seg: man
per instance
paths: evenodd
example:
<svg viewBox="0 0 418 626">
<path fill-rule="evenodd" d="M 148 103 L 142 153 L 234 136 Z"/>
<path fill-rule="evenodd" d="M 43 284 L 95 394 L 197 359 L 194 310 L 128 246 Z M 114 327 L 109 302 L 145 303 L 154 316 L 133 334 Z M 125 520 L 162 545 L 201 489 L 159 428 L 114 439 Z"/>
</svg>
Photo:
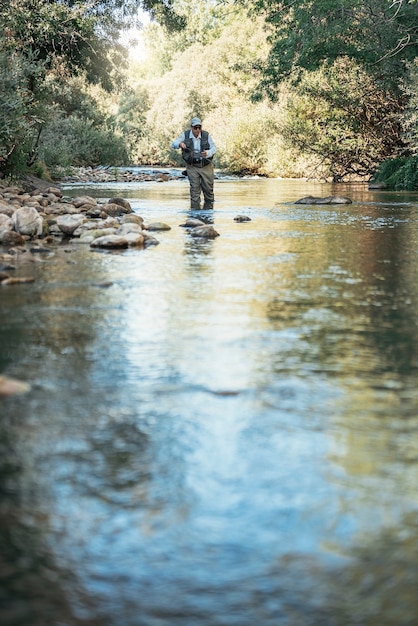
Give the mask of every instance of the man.
<svg viewBox="0 0 418 626">
<path fill-rule="evenodd" d="M 212 161 L 213 156 L 216 151 L 216 147 L 211 137 L 207 131 L 202 130 L 202 123 L 199 118 L 195 117 L 191 121 L 191 129 L 185 131 L 176 139 L 172 142 L 171 147 L 174 149 L 181 149 L 183 157 L 187 164 L 187 172 L 190 188 L 190 193 L 191 209 L 200 209 L 201 193 L 203 191 L 204 202 L 203 209 L 213 209 L 214 199 L 214 171 Z"/>
</svg>

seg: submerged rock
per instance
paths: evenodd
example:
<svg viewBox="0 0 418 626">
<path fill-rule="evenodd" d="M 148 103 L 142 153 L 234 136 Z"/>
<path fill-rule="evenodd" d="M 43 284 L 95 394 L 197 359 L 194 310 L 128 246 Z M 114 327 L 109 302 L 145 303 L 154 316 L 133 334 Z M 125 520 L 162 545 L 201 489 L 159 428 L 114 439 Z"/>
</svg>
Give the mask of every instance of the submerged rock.
<svg viewBox="0 0 418 626">
<path fill-rule="evenodd" d="M 323 204 L 352 204 L 352 199 L 342 196 L 329 196 L 321 198 L 322 197 L 315 197 L 310 195 L 296 201 L 295 204 L 306 204 L 304 205 L 314 204 L 318 205 Z"/>
<path fill-rule="evenodd" d="M 189 228 L 193 228 L 206 225 L 202 220 L 195 218 L 189 218 L 182 224 L 179 225 L 182 227 Z"/>
<path fill-rule="evenodd" d="M 210 239 L 215 238 L 219 236 L 219 234 L 212 225 L 204 225 L 202 226 L 198 226 L 194 228 L 191 229 L 190 234 L 195 237 L 198 237 Z"/>
<path fill-rule="evenodd" d="M 246 222 L 251 221 L 251 218 L 245 215 L 237 215 L 234 219 L 235 222 Z"/>
</svg>

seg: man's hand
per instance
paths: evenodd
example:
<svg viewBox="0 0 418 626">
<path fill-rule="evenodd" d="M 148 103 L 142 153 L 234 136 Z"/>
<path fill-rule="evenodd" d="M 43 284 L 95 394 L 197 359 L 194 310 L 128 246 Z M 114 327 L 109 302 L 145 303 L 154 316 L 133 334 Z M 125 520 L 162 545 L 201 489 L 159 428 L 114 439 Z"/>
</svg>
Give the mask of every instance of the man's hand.
<svg viewBox="0 0 418 626">
<path fill-rule="evenodd" d="M 186 150 L 186 144 L 183 142 L 182 141 L 179 145 L 180 148 L 184 150 L 185 148 Z"/>
</svg>

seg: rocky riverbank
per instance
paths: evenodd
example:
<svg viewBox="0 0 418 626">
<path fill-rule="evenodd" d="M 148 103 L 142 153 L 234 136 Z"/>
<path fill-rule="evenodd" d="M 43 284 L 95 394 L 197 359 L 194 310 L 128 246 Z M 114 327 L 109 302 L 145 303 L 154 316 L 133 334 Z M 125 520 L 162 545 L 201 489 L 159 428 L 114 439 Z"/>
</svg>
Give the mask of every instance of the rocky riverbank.
<svg viewBox="0 0 418 626">
<path fill-rule="evenodd" d="M 114 197 L 105 202 L 98 202 L 94 197 L 84 196 L 69 199 L 64 197 L 60 188 L 28 176 L 19 186 L 0 186 L 0 253 L 0 284 L 9 284 L 17 280 L 7 274 L 1 264 L 4 254 L 15 254 L 26 250 L 29 243 L 31 251 L 47 246 L 53 246 L 59 243 L 86 244 L 93 248 L 124 249 L 130 247 L 145 248 L 159 243 L 153 233 L 171 228 L 162 222 L 145 223 L 142 217 L 134 213 L 129 202 L 122 197 Z M 212 226 L 200 222 L 183 224 L 196 236 L 211 238 L 219 236 Z M 151 180 L 167 180 L 161 172 Z"/>
<path fill-rule="evenodd" d="M 106 167 L 73 167 L 69 169 L 58 170 L 56 174 L 61 182 L 66 183 L 107 183 L 116 182 L 121 183 L 128 182 L 164 182 L 185 177 L 185 172 L 180 168 L 167 168 L 139 167 L 126 168 Z"/>
</svg>

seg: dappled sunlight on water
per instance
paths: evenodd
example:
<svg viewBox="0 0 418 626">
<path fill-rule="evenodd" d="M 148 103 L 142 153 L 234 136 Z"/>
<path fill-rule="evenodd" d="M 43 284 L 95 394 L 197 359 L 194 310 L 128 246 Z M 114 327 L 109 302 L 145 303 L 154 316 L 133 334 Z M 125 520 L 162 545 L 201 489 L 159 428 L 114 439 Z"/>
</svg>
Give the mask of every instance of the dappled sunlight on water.
<svg viewBox="0 0 418 626">
<path fill-rule="evenodd" d="M 180 225 L 189 214 L 186 182 L 68 187 L 69 195 L 125 196 L 146 221 L 165 221 L 172 230 L 158 233 L 159 247 L 118 253 L 99 253 L 82 246 L 61 245 L 37 264 L 20 259 L 16 272 L 33 273 L 36 282 L 1 290 L 1 371 L 32 383 L 30 394 L 1 401 L 2 559 L 2 622 L 9 625 L 210 626 L 325 626 L 413 624 L 418 612 L 417 524 L 418 394 L 416 386 L 418 325 L 418 195 L 370 192 L 363 186 L 339 186 L 262 179 L 216 181 L 217 205 L 210 217 L 221 236 L 213 241 L 196 240 Z M 355 203 L 342 206 L 295 205 L 293 201 L 308 194 L 324 196 L 331 193 L 350 196 Z M 250 215 L 251 222 L 235 223 L 236 213 Z"/>
</svg>

